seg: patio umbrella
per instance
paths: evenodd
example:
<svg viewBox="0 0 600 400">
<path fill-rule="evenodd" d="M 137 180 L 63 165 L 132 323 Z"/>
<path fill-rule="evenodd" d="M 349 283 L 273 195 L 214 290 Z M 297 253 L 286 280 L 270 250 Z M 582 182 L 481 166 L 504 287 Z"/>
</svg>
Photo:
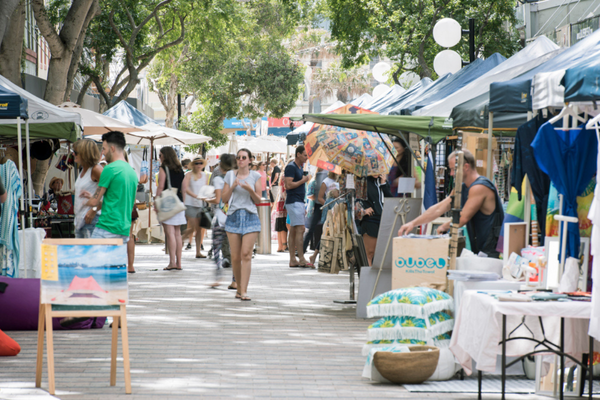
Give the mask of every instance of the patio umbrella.
<svg viewBox="0 0 600 400">
<path fill-rule="evenodd" d="M 83 136 L 103 134 L 111 131 L 132 132 L 140 131 L 143 129 L 93 111 L 82 108 L 78 104 L 70 102 L 65 102 L 57 106 L 71 112 L 81 115 L 82 124 L 84 129 Z"/>
</svg>

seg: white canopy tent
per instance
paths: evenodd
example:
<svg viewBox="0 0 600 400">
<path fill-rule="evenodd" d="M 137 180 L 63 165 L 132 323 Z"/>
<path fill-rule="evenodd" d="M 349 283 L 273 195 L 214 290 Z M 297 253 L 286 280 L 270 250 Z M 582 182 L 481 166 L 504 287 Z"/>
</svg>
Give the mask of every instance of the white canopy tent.
<svg viewBox="0 0 600 400">
<path fill-rule="evenodd" d="M 70 102 L 66 102 L 59 105 L 58 107 L 71 112 L 79 114 L 81 117 L 81 121 L 84 131 L 84 136 L 103 134 L 112 131 L 131 132 L 142 131 L 143 129 L 90 110 L 82 108 L 78 104 Z"/>
<path fill-rule="evenodd" d="M 544 36 L 541 36 L 534 41 L 519 52 L 488 72 L 453 94 L 441 100 L 413 112 L 412 115 L 419 116 L 427 116 L 448 117 L 451 115 L 453 108 L 488 91 L 491 83 L 506 81 L 518 76 L 525 72 L 555 56 L 560 51 L 557 45 Z"/>
</svg>

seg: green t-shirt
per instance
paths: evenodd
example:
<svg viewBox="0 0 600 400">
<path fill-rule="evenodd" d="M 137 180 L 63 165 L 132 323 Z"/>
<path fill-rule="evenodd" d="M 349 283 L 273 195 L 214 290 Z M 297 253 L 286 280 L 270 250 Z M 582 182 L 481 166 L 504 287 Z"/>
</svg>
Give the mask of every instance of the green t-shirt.
<svg viewBox="0 0 600 400">
<path fill-rule="evenodd" d="M 133 168 L 126 162 L 119 160 L 107 165 L 102 171 L 99 183 L 99 187 L 107 188 L 103 198 L 102 211 L 97 226 L 98 227 L 114 234 L 129 236 L 131 224 L 131 216 L 134 206 L 138 180 L 137 174 Z"/>
</svg>

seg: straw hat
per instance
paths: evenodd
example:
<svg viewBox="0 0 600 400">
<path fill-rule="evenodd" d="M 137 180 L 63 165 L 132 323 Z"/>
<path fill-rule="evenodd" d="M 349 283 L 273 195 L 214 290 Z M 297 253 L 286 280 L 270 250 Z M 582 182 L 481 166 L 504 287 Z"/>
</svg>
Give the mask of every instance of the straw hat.
<svg viewBox="0 0 600 400">
<path fill-rule="evenodd" d="M 64 180 L 61 178 L 57 177 L 53 177 L 50 182 L 49 185 L 50 189 L 53 186 L 54 182 L 59 181 L 61 181 L 64 186 Z"/>
<path fill-rule="evenodd" d="M 200 163 L 202 168 L 204 168 L 207 164 L 207 160 L 204 159 L 200 157 L 197 157 L 193 159 L 192 164 Z"/>
</svg>

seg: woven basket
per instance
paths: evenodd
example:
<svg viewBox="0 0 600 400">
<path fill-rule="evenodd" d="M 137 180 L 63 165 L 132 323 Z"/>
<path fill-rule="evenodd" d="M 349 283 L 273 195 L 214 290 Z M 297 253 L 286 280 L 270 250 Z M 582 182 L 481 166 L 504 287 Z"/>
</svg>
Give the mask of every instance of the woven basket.
<svg viewBox="0 0 600 400">
<path fill-rule="evenodd" d="M 400 353 L 387 352 L 382 351 L 375 353 L 373 361 L 376 368 L 383 377 L 392 382 L 398 384 L 420 384 L 432 376 L 436 369 L 439 358 L 439 348 L 432 346 L 410 346 L 410 352 Z"/>
</svg>

